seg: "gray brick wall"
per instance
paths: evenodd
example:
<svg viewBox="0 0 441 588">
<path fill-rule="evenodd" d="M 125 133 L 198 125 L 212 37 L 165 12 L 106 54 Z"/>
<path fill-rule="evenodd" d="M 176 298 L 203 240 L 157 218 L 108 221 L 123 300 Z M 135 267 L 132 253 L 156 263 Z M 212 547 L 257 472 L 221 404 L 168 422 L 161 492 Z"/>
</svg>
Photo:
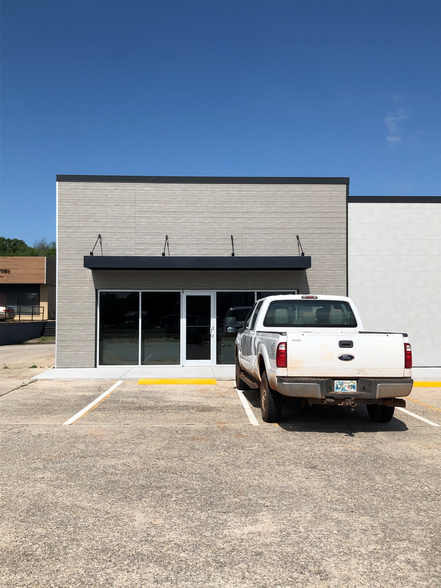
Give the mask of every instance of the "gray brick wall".
<svg viewBox="0 0 441 588">
<path fill-rule="evenodd" d="M 222 290 L 299 288 L 301 292 L 346 294 L 346 184 L 233 184 L 71 182 L 61 181 L 58 185 L 58 297 L 57 322 L 57 367 L 93 367 L 95 360 L 95 289 L 205 289 Z M 305 254 L 312 256 L 312 268 L 306 272 L 150 272 L 92 271 L 83 267 L 83 256 L 90 253 L 98 234 L 102 234 L 104 255 L 161 255 L 166 233 L 170 240 L 170 253 L 176 256 L 229 256 L 231 252 L 230 234 L 234 235 L 236 255 L 259 256 L 297 255 L 296 234 L 300 235 Z M 99 244 L 94 252 L 100 255 Z"/>
</svg>

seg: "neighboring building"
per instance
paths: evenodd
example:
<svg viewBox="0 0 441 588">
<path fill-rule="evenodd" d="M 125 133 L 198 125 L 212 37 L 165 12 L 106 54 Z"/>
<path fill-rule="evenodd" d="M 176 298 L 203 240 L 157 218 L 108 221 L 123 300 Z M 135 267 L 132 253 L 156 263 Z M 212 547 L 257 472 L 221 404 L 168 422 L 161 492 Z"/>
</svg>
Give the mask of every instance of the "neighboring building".
<svg viewBox="0 0 441 588">
<path fill-rule="evenodd" d="M 354 300 L 363 319 L 365 330 L 397 331 L 408 332 L 412 344 L 414 367 L 441 367 L 441 197 L 351 197 L 349 202 L 349 294 Z"/>
<path fill-rule="evenodd" d="M 57 252 L 57 368 L 109 365 L 212 365 L 234 362 L 234 331 L 249 306 L 258 298 L 271 293 L 324 293 L 347 295 L 347 214 L 348 178 L 223 178 L 181 177 L 68 176 L 57 176 L 58 219 Z M 301 255 L 297 234 L 306 254 Z"/>
<path fill-rule="evenodd" d="M 0 258 L 0 305 L 6 305 L 14 308 L 17 314 L 33 315 L 45 320 L 55 317 L 56 303 L 56 263 L 53 259 L 44 257 L 30 257 L 9 256 Z"/>
</svg>

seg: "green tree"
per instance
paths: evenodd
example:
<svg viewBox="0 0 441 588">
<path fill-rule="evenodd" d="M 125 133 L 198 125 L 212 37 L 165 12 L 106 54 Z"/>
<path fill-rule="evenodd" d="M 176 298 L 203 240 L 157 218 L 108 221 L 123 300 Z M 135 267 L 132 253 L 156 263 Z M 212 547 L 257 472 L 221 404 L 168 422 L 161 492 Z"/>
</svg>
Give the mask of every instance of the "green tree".
<svg viewBox="0 0 441 588">
<path fill-rule="evenodd" d="M 47 242 L 46 238 L 41 238 L 43 239 L 35 240 L 33 244 L 33 248 L 36 253 L 36 255 L 40 256 L 49 257 L 56 260 L 56 241 Z"/>
<path fill-rule="evenodd" d="M 33 248 L 28 246 L 24 241 L 17 239 L 11 239 L 0 237 L 0 256 L 34 256 L 38 255 Z"/>
<path fill-rule="evenodd" d="M 45 237 L 34 241 L 33 247 L 28 246 L 24 241 L 17 239 L 8 239 L 0 236 L 0 256 L 40 256 L 49 257 L 56 260 L 56 241 L 48 242 Z"/>
</svg>

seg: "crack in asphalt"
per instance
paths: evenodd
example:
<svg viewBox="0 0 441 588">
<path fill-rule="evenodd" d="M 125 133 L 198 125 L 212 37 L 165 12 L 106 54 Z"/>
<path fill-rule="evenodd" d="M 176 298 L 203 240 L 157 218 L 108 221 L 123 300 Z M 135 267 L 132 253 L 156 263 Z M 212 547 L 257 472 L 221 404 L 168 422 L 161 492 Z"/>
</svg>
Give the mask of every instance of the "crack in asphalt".
<svg viewBox="0 0 441 588">
<path fill-rule="evenodd" d="M 30 380 L 30 381 L 26 383 L 22 383 L 22 384 L 10 390 L 0 394 L 0 397 L 2 397 L 14 391 L 27 386 L 30 384 L 34 383 L 36 380 Z"/>
</svg>

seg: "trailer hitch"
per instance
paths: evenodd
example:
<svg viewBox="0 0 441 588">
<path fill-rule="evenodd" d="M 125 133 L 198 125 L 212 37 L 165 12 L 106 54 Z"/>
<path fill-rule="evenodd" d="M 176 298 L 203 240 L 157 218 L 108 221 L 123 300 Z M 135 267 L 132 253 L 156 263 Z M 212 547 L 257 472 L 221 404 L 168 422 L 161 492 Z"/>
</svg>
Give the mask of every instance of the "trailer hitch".
<svg viewBox="0 0 441 588">
<path fill-rule="evenodd" d="M 352 397 L 349 399 L 344 399 L 341 404 L 341 405 L 352 408 L 351 409 L 351 411 L 354 411 L 357 405 Z"/>
</svg>

